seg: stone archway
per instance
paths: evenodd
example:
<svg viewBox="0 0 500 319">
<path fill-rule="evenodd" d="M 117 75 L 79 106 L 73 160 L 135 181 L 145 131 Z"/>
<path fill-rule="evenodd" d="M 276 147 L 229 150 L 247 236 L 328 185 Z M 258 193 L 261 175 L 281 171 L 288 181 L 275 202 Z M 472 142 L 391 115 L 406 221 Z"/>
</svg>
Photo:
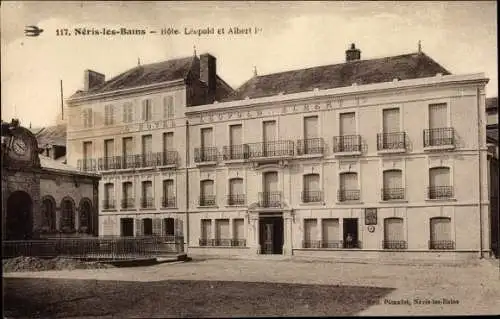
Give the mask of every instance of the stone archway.
<svg viewBox="0 0 500 319">
<path fill-rule="evenodd" d="M 6 240 L 17 240 L 30 239 L 33 234 L 33 202 L 29 194 L 23 191 L 15 191 L 8 197 L 7 202 L 6 227 Z"/>
</svg>

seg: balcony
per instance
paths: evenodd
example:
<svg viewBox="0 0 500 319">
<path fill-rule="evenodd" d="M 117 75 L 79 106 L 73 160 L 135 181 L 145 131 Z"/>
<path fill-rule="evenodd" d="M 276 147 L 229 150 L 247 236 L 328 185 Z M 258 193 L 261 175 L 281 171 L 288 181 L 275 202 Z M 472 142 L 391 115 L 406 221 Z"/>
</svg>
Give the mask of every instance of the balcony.
<svg viewBox="0 0 500 319">
<path fill-rule="evenodd" d="M 89 172 L 95 171 L 97 170 L 96 161 L 95 159 L 81 159 L 77 161 L 77 167 L 80 171 Z"/>
<path fill-rule="evenodd" d="M 162 152 L 142 154 L 129 155 L 119 156 L 103 157 L 98 159 L 98 167 L 100 171 L 112 170 L 119 169 L 124 169 L 147 168 L 161 166 L 174 166 L 177 164 L 177 160 L 178 156 L 176 151 L 168 151 L 166 152 Z"/>
<path fill-rule="evenodd" d="M 294 154 L 294 142 L 289 140 L 281 140 L 277 141 L 265 142 L 259 143 L 255 143 L 247 144 L 249 148 L 249 158 L 258 160 L 265 159 L 276 159 L 292 157 Z"/>
<path fill-rule="evenodd" d="M 407 249 L 407 242 L 402 240 L 395 240 L 397 241 L 391 240 L 387 240 L 389 241 L 384 240 L 383 242 L 382 240 L 382 245 L 383 249 L 394 250 L 402 250 Z"/>
<path fill-rule="evenodd" d="M 123 198 L 121 202 L 121 208 L 124 209 L 130 209 L 135 208 L 135 199 L 133 198 Z"/>
<path fill-rule="evenodd" d="M 249 158 L 249 146 L 246 144 L 242 144 L 240 145 L 236 145 L 224 146 L 223 149 L 223 160 L 226 161 L 230 161 L 245 160 Z"/>
<path fill-rule="evenodd" d="M 206 247 L 245 247 L 246 245 L 246 240 L 244 239 L 208 239 L 200 238 L 199 241 L 199 246 Z"/>
<path fill-rule="evenodd" d="M 176 197 L 172 196 L 168 196 L 170 197 L 162 197 L 161 203 L 161 207 L 164 208 L 172 208 L 176 207 Z"/>
<path fill-rule="evenodd" d="M 345 190 L 341 189 L 342 190 L 338 190 L 337 198 L 338 202 L 357 201 L 361 200 L 360 199 L 360 190 L 358 189 Z"/>
<path fill-rule="evenodd" d="M 423 135 L 423 142 L 425 150 L 441 150 L 452 149 L 455 147 L 455 143 L 454 128 L 450 127 L 445 128 L 441 128 L 429 129 L 424 130 Z"/>
<path fill-rule="evenodd" d="M 147 209 L 151 209 L 155 207 L 154 202 L 154 198 L 152 197 L 142 197 L 141 200 L 141 208 Z"/>
<path fill-rule="evenodd" d="M 391 133 L 381 133 L 377 134 L 377 149 L 379 153 L 394 153 L 405 152 L 407 147 L 406 138 L 406 132 L 393 132 Z"/>
<path fill-rule="evenodd" d="M 274 191 L 272 192 L 259 192 L 259 201 L 258 203 L 259 207 L 267 208 L 280 207 L 281 207 L 282 199 L 282 193 L 279 191 Z"/>
<path fill-rule="evenodd" d="M 178 162 L 178 152 L 176 151 L 166 151 L 158 153 L 157 152 L 159 159 L 159 166 L 176 166 Z"/>
<path fill-rule="evenodd" d="M 115 209 L 115 201 L 111 199 L 106 199 L 102 201 L 102 209 L 105 210 L 111 210 Z"/>
<path fill-rule="evenodd" d="M 244 194 L 230 194 L 232 195 L 227 195 L 227 205 L 230 206 L 241 206 L 245 205 L 246 201 L 246 195 Z"/>
<path fill-rule="evenodd" d="M 434 200 L 435 198 L 436 200 L 443 199 L 448 199 L 453 198 L 453 187 L 451 186 L 431 186 L 433 187 L 428 187 L 427 191 L 428 199 Z"/>
<path fill-rule="evenodd" d="M 403 188 L 382 188 L 381 193 L 381 200 L 383 201 L 400 200 L 404 200 L 405 196 L 405 189 Z"/>
<path fill-rule="evenodd" d="M 324 140 L 321 138 L 313 138 L 311 139 L 306 139 L 298 140 L 297 143 L 297 156 L 312 157 L 320 156 L 323 155 L 324 151 Z"/>
<path fill-rule="evenodd" d="M 218 151 L 216 147 L 206 147 L 202 148 L 195 148 L 194 159 L 195 163 L 200 164 L 214 164 L 217 162 L 218 156 Z"/>
<path fill-rule="evenodd" d="M 323 192 L 321 191 L 302 191 L 301 196 L 302 202 L 305 203 L 313 203 L 322 202 L 323 198 Z"/>
<path fill-rule="evenodd" d="M 455 246 L 454 241 L 448 240 L 430 240 L 429 243 L 429 249 L 432 250 L 454 250 L 455 248 Z"/>
<path fill-rule="evenodd" d="M 333 138 L 333 152 L 338 156 L 347 156 L 360 155 L 362 150 L 361 137 L 360 135 L 346 135 L 342 136 L 337 136 Z"/>
<path fill-rule="evenodd" d="M 199 197 L 198 205 L 201 207 L 209 207 L 216 206 L 216 196 L 214 195 L 203 195 Z"/>
</svg>

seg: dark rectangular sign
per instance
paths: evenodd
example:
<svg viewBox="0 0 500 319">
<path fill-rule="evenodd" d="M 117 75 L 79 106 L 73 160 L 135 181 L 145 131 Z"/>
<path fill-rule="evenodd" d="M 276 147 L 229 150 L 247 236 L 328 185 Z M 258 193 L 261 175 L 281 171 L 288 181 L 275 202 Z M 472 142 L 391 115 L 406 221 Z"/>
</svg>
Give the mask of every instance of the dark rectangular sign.
<svg viewBox="0 0 500 319">
<path fill-rule="evenodd" d="M 365 225 L 377 225 L 377 208 L 366 208 L 365 211 Z"/>
</svg>

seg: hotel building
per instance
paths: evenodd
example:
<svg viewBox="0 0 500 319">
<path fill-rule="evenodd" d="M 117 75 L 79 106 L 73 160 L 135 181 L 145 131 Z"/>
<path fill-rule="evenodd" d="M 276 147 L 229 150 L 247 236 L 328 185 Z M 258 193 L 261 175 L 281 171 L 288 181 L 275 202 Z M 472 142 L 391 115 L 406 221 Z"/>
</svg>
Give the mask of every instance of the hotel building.
<svg viewBox="0 0 500 319">
<path fill-rule="evenodd" d="M 78 92 L 67 101 L 68 125 L 68 164 L 77 165 L 83 170 L 99 171 L 102 175 L 99 190 L 100 235 L 134 235 L 183 234 L 188 254 L 239 255 L 274 254 L 333 257 L 338 256 L 381 257 L 398 255 L 417 258 L 442 255 L 467 258 L 489 255 L 491 247 L 486 136 L 485 86 L 488 81 L 483 74 L 453 75 L 423 52 L 373 59 L 361 60 L 361 51 L 353 45 L 347 50 L 344 63 L 264 75 L 256 75 L 234 92 L 217 74 L 215 57 L 208 54 L 137 67 L 107 81 L 97 72 L 85 71 L 85 90 Z"/>
</svg>

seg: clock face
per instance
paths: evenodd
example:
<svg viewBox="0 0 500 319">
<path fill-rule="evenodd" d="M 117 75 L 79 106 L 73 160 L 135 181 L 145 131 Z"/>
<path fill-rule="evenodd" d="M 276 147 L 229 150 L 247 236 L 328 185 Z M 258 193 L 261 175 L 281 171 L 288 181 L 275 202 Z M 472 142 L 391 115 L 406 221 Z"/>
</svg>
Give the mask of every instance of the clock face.
<svg viewBox="0 0 500 319">
<path fill-rule="evenodd" d="M 14 152 L 19 155 L 23 155 L 27 152 L 28 148 L 26 144 L 22 139 L 18 138 L 16 138 L 13 142 L 12 147 Z"/>
</svg>

